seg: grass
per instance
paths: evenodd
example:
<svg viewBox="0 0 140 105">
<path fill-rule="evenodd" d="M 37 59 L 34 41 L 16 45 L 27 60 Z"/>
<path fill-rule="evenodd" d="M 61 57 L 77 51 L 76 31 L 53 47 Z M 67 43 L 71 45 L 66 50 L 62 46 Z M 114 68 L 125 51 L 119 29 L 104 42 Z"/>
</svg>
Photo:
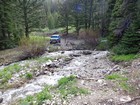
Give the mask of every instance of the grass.
<svg viewBox="0 0 140 105">
<path fill-rule="evenodd" d="M 32 60 L 36 60 L 38 63 L 43 63 L 48 61 L 51 60 L 51 61 L 55 59 L 47 57 L 46 57 L 38 57 Z"/>
<path fill-rule="evenodd" d="M 107 80 L 113 80 L 115 84 L 116 83 L 117 83 L 121 89 L 127 92 L 132 92 L 133 91 L 133 87 L 129 85 L 131 84 L 128 83 L 128 78 L 126 78 L 126 77 L 119 74 L 112 74 L 105 77 Z"/>
<path fill-rule="evenodd" d="M 120 87 L 125 91 L 129 92 L 133 92 L 133 87 L 132 87 L 125 81 L 121 81 L 119 84 Z"/>
<path fill-rule="evenodd" d="M 33 78 L 33 74 L 28 72 L 28 73 L 25 74 L 25 78 L 29 80 Z"/>
<path fill-rule="evenodd" d="M 43 90 L 43 91 L 38 93 L 33 96 L 28 96 L 24 99 L 21 99 L 18 103 L 17 101 L 17 105 L 43 105 L 44 101 L 47 100 L 52 100 L 53 96 L 51 95 L 53 91 L 53 95 L 55 92 L 55 95 L 58 95 L 59 93 L 60 97 L 58 98 L 64 99 L 68 99 L 66 98 L 70 95 L 74 95 L 74 96 L 82 94 L 87 94 L 88 92 L 87 90 L 80 88 L 77 87 L 76 84 L 77 81 L 75 76 L 68 76 L 70 77 L 65 77 L 61 79 L 58 81 L 58 85 L 56 86 L 46 86 Z"/>
<path fill-rule="evenodd" d="M 51 100 L 52 96 L 50 93 L 50 86 L 49 88 L 48 86 L 44 88 L 42 92 L 38 93 L 33 96 L 27 96 L 25 99 L 21 100 L 20 99 L 20 103 L 19 101 L 20 105 L 42 105 L 45 99 L 46 100 Z M 17 105 L 19 105 L 18 103 Z"/>
<path fill-rule="evenodd" d="M 68 99 L 66 98 L 70 95 L 78 96 L 76 95 L 87 94 L 88 92 L 88 91 L 84 89 L 80 88 L 79 88 L 75 85 L 76 83 L 77 82 L 75 77 L 73 76 L 69 76 L 71 77 L 65 77 L 59 80 L 58 83 L 58 90 L 61 95 L 61 97 L 64 99 Z"/>
<path fill-rule="evenodd" d="M 115 74 L 108 75 L 105 77 L 106 79 L 111 80 L 118 80 L 127 81 L 129 79 L 123 76 L 120 76 L 122 75 L 115 73 L 117 74 L 113 73 Z"/>
<path fill-rule="evenodd" d="M 129 61 L 133 60 L 134 59 L 139 57 L 139 56 L 134 54 L 130 54 L 128 55 L 115 55 L 111 57 L 111 60 L 115 62 Z"/>
<path fill-rule="evenodd" d="M 51 33 L 55 33 L 56 32 L 61 33 L 65 32 L 65 27 L 59 27 L 61 28 L 51 29 L 45 28 L 41 30 L 44 32 Z M 75 27 L 71 26 L 67 27 L 69 28 L 69 33 L 72 33 L 76 31 Z"/>
<path fill-rule="evenodd" d="M 13 48 L 15 49 L 8 49 L 1 51 L 0 52 L 0 65 L 4 65 L 9 64 L 13 62 L 19 61 L 20 60 L 20 56 L 22 56 L 22 51 L 17 48 Z"/>
<path fill-rule="evenodd" d="M 13 64 L 15 65 L 11 65 L 6 67 L 2 70 L 1 69 L 0 76 L 1 81 L 0 85 L 2 85 L 8 82 L 8 80 L 10 80 L 13 74 L 19 72 L 21 70 L 21 66 L 18 64 Z"/>
</svg>

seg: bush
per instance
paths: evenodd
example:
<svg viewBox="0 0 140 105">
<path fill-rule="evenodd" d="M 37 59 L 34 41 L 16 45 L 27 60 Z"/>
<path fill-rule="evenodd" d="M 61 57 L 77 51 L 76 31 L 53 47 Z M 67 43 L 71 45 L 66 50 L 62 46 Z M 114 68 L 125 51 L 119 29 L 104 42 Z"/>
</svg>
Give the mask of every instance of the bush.
<svg viewBox="0 0 140 105">
<path fill-rule="evenodd" d="M 113 48 L 113 52 L 116 54 L 123 55 L 121 54 L 126 54 L 124 55 L 129 54 L 135 54 L 139 52 L 140 50 L 140 35 L 139 34 L 134 32 L 130 30 L 128 30 L 128 32 L 124 34 L 124 35 L 120 43 Z"/>
<path fill-rule="evenodd" d="M 107 40 L 103 40 L 97 45 L 96 49 L 99 50 L 104 51 L 108 49 L 109 49 L 108 43 Z"/>
<path fill-rule="evenodd" d="M 37 36 L 33 36 L 29 38 L 22 37 L 24 38 L 21 38 L 20 43 L 19 42 L 20 47 L 23 52 L 24 57 L 23 55 L 23 57 L 26 59 L 27 58 L 31 58 L 36 57 L 43 54 L 44 53 L 46 49 L 46 45 L 47 39 L 44 37 Z"/>
<path fill-rule="evenodd" d="M 32 73 L 28 73 L 24 76 L 27 77 L 25 78 L 29 80 L 33 78 L 33 74 Z"/>
<path fill-rule="evenodd" d="M 86 29 L 88 30 L 81 30 L 79 34 L 79 38 L 83 39 L 87 44 L 92 45 L 92 47 L 96 47 L 99 42 L 99 31 L 90 29 Z"/>
</svg>

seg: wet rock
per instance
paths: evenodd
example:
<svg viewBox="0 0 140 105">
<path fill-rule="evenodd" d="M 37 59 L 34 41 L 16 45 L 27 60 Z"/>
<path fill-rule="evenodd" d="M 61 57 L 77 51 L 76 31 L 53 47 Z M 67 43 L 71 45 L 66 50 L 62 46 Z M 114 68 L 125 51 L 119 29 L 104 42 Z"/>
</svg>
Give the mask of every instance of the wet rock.
<svg viewBox="0 0 140 105">
<path fill-rule="evenodd" d="M 3 98 L 0 98 L 0 103 L 4 102 L 3 101 Z"/>
<path fill-rule="evenodd" d="M 62 51 L 61 50 L 61 54 L 64 54 L 66 52 Z"/>
<path fill-rule="evenodd" d="M 2 92 L 0 90 L 0 96 L 2 96 Z"/>
<path fill-rule="evenodd" d="M 47 65 L 49 68 L 58 68 L 58 65 L 54 63 Z"/>
<path fill-rule="evenodd" d="M 105 74 L 109 71 L 107 70 L 103 70 L 101 71 L 103 75 L 104 74 Z"/>
<path fill-rule="evenodd" d="M 89 55 L 93 53 L 90 51 L 83 51 L 82 54 L 85 55 Z"/>
<path fill-rule="evenodd" d="M 78 54 L 70 54 L 70 57 L 80 57 L 82 55 Z"/>
<path fill-rule="evenodd" d="M 104 80 L 100 79 L 96 81 L 100 84 L 103 84 L 104 82 Z"/>
<path fill-rule="evenodd" d="M 132 100 L 130 96 L 122 96 L 120 99 L 120 101 L 125 103 Z"/>
<path fill-rule="evenodd" d="M 89 105 L 88 102 L 84 102 L 83 105 Z"/>
<path fill-rule="evenodd" d="M 46 100 L 45 103 L 45 105 L 51 105 L 51 101 L 50 100 Z"/>
<path fill-rule="evenodd" d="M 112 70 L 115 71 L 120 71 L 121 69 L 119 65 L 115 65 Z"/>
</svg>

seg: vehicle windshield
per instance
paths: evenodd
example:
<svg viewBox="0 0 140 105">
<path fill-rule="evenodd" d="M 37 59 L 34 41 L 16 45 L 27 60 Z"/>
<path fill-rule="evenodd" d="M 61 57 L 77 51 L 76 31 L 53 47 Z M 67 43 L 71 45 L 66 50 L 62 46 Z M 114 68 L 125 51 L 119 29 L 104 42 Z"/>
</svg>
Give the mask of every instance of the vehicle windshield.
<svg viewBox="0 0 140 105">
<path fill-rule="evenodd" d="M 59 36 L 51 36 L 51 38 L 59 38 Z"/>
</svg>

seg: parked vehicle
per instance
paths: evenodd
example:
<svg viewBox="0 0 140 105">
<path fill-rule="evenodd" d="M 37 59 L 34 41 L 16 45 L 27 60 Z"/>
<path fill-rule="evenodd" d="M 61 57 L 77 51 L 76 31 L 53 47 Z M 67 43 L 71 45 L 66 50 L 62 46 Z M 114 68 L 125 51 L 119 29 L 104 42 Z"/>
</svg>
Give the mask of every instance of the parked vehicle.
<svg viewBox="0 0 140 105">
<path fill-rule="evenodd" d="M 52 35 L 50 39 L 50 44 L 52 44 L 61 43 L 61 39 L 60 35 L 56 34 L 57 35 Z"/>
</svg>

